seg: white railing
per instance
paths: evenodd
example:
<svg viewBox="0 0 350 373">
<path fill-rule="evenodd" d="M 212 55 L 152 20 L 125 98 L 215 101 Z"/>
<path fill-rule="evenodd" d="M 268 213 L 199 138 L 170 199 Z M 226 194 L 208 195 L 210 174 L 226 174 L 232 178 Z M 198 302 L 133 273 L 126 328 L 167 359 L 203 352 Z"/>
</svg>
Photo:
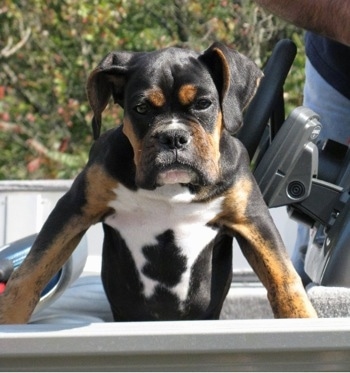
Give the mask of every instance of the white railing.
<svg viewBox="0 0 350 373">
<path fill-rule="evenodd" d="M 32 234 L 39 232 L 45 221 L 60 197 L 68 190 L 72 183 L 72 180 L 38 180 L 32 181 L 26 180 L 24 181 L 0 181 L 0 245 L 12 242 Z M 89 251 L 89 255 L 100 255 L 102 246 L 102 229 L 100 225 L 89 228 L 87 236 Z"/>
</svg>

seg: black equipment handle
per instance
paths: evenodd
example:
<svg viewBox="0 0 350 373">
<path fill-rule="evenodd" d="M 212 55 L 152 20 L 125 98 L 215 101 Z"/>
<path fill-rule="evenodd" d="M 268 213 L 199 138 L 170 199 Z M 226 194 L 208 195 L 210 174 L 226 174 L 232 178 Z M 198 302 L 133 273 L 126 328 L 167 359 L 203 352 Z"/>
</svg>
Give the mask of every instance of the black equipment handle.
<svg viewBox="0 0 350 373">
<path fill-rule="evenodd" d="M 264 75 L 256 94 L 248 107 L 244 117 L 244 123 L 242 129 L 238 132 L 237 137 L 245 146 L 251 159 L 252 159 L 262 137 L 267 124 L 270 118 L 274 116 L 274 111 L 278 112 L 282 109 L 284 114 L 283 99 L 283 88 L 285 80 L 295 58 L 297 51 L 295 43 L 288 39 L 282 39 L 276 44 L 270 57 L 264 69 Z M 281 121 L 281 115 L 279 115 L 279 121 Z M 277 131 L 277 129 L 272 129 L 272 131 Z M 283 123 L 284 117 L 281 124 Z"/>
</svg>

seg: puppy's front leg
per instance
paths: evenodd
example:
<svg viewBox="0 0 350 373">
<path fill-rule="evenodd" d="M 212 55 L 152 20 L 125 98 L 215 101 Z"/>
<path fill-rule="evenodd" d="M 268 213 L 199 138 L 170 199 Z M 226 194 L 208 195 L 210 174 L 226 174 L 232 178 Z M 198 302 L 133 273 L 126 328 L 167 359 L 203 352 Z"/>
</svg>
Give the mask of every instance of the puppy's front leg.
<svg viewBox="0 0 350 373">
<path fill-rule="evenodd" d="M 254 179 L 250 173 L 245 173 L 228 193 L 224 203 L 224 208 L 221 217 L 221 223 L 233 231 L 244 254 L 250 264 L 267 290 L 270 302 L 275 318 L 299 318 L 318 317 L 308 298 L 301 281 L 290 260 L 281 238 L 276 228 Z"/>
<path fill-rule="evenodd" d="M 107 177 L 103 170 L 95 166 L 88 169 L 79 175 L 68 192 L 60 199 L 41 230 L 28 255 L 20 267 L 14 271 L 7 284 L 5 292 L 0 295 L 0 323 L 15 324 L 28 322 L 33 311 L 40 298 L 40 294 L 53 275 L 62 267 L 78 244 L 87 229 L 93 224 L 101 220 L 108 211 L 108 201 L 114 197 L 113 188 L 115 181 Z"/>
</svg>

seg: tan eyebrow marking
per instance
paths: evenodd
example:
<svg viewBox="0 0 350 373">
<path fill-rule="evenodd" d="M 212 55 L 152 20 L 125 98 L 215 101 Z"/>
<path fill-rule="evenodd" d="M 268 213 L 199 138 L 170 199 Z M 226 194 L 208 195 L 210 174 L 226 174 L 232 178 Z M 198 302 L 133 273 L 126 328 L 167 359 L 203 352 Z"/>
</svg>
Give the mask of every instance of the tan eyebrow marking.
<svg viewBox="0 0 350 373">
<path fill-rule="evenodd" d="M 179 100 L 182 105 L 187 105 L 193 102 L 196 96 L 197 92 L 197 88 L 194 86 L 190 84 L 186 84 L 182 86 L 181 86 L 178 93 Z"/>
<path fill-rule="evenodd" d="M 161 89 L 159 88 L 151 88 L 145 92 L 145 94 L 147 98 L 153 106 L 158 107 L 160 107 L 164 105 L 166 101 L 165 96 Z"/>
</svg>

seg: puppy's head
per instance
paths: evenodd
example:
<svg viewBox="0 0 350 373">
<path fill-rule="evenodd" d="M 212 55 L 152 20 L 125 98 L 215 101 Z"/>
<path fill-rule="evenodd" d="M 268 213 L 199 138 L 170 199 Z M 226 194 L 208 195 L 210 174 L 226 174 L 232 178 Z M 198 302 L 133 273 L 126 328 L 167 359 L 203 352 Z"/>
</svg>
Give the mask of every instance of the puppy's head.
<svg viewBox="0 0 350 373">
<path fill-rule="evenodd" d="M 219 43 L 215 43 L 201 55 L 189 50 L 172 48 L 146 53 L 114 52 L 107 55 L 89 77 L 87 87 L 88 98 L 94 114 L 92 125 L 95 139 L 100 135 L 101 115 L 111 97 L 124 108 L 123 132 L 128 137 L 134 152 L 134 161 L 136 168 L 136 183 L 140 188 L 152 189 L 160 185 L 176 183 L 204 186 L 216 183 L 220 178 L 221 169 L 220 162 L 222 150 L 221 139 L 224 133 L 234 135 L 242 124 L 242 112 L 254 94 L 262 73 L 251 60 Z"/>
</svg>

